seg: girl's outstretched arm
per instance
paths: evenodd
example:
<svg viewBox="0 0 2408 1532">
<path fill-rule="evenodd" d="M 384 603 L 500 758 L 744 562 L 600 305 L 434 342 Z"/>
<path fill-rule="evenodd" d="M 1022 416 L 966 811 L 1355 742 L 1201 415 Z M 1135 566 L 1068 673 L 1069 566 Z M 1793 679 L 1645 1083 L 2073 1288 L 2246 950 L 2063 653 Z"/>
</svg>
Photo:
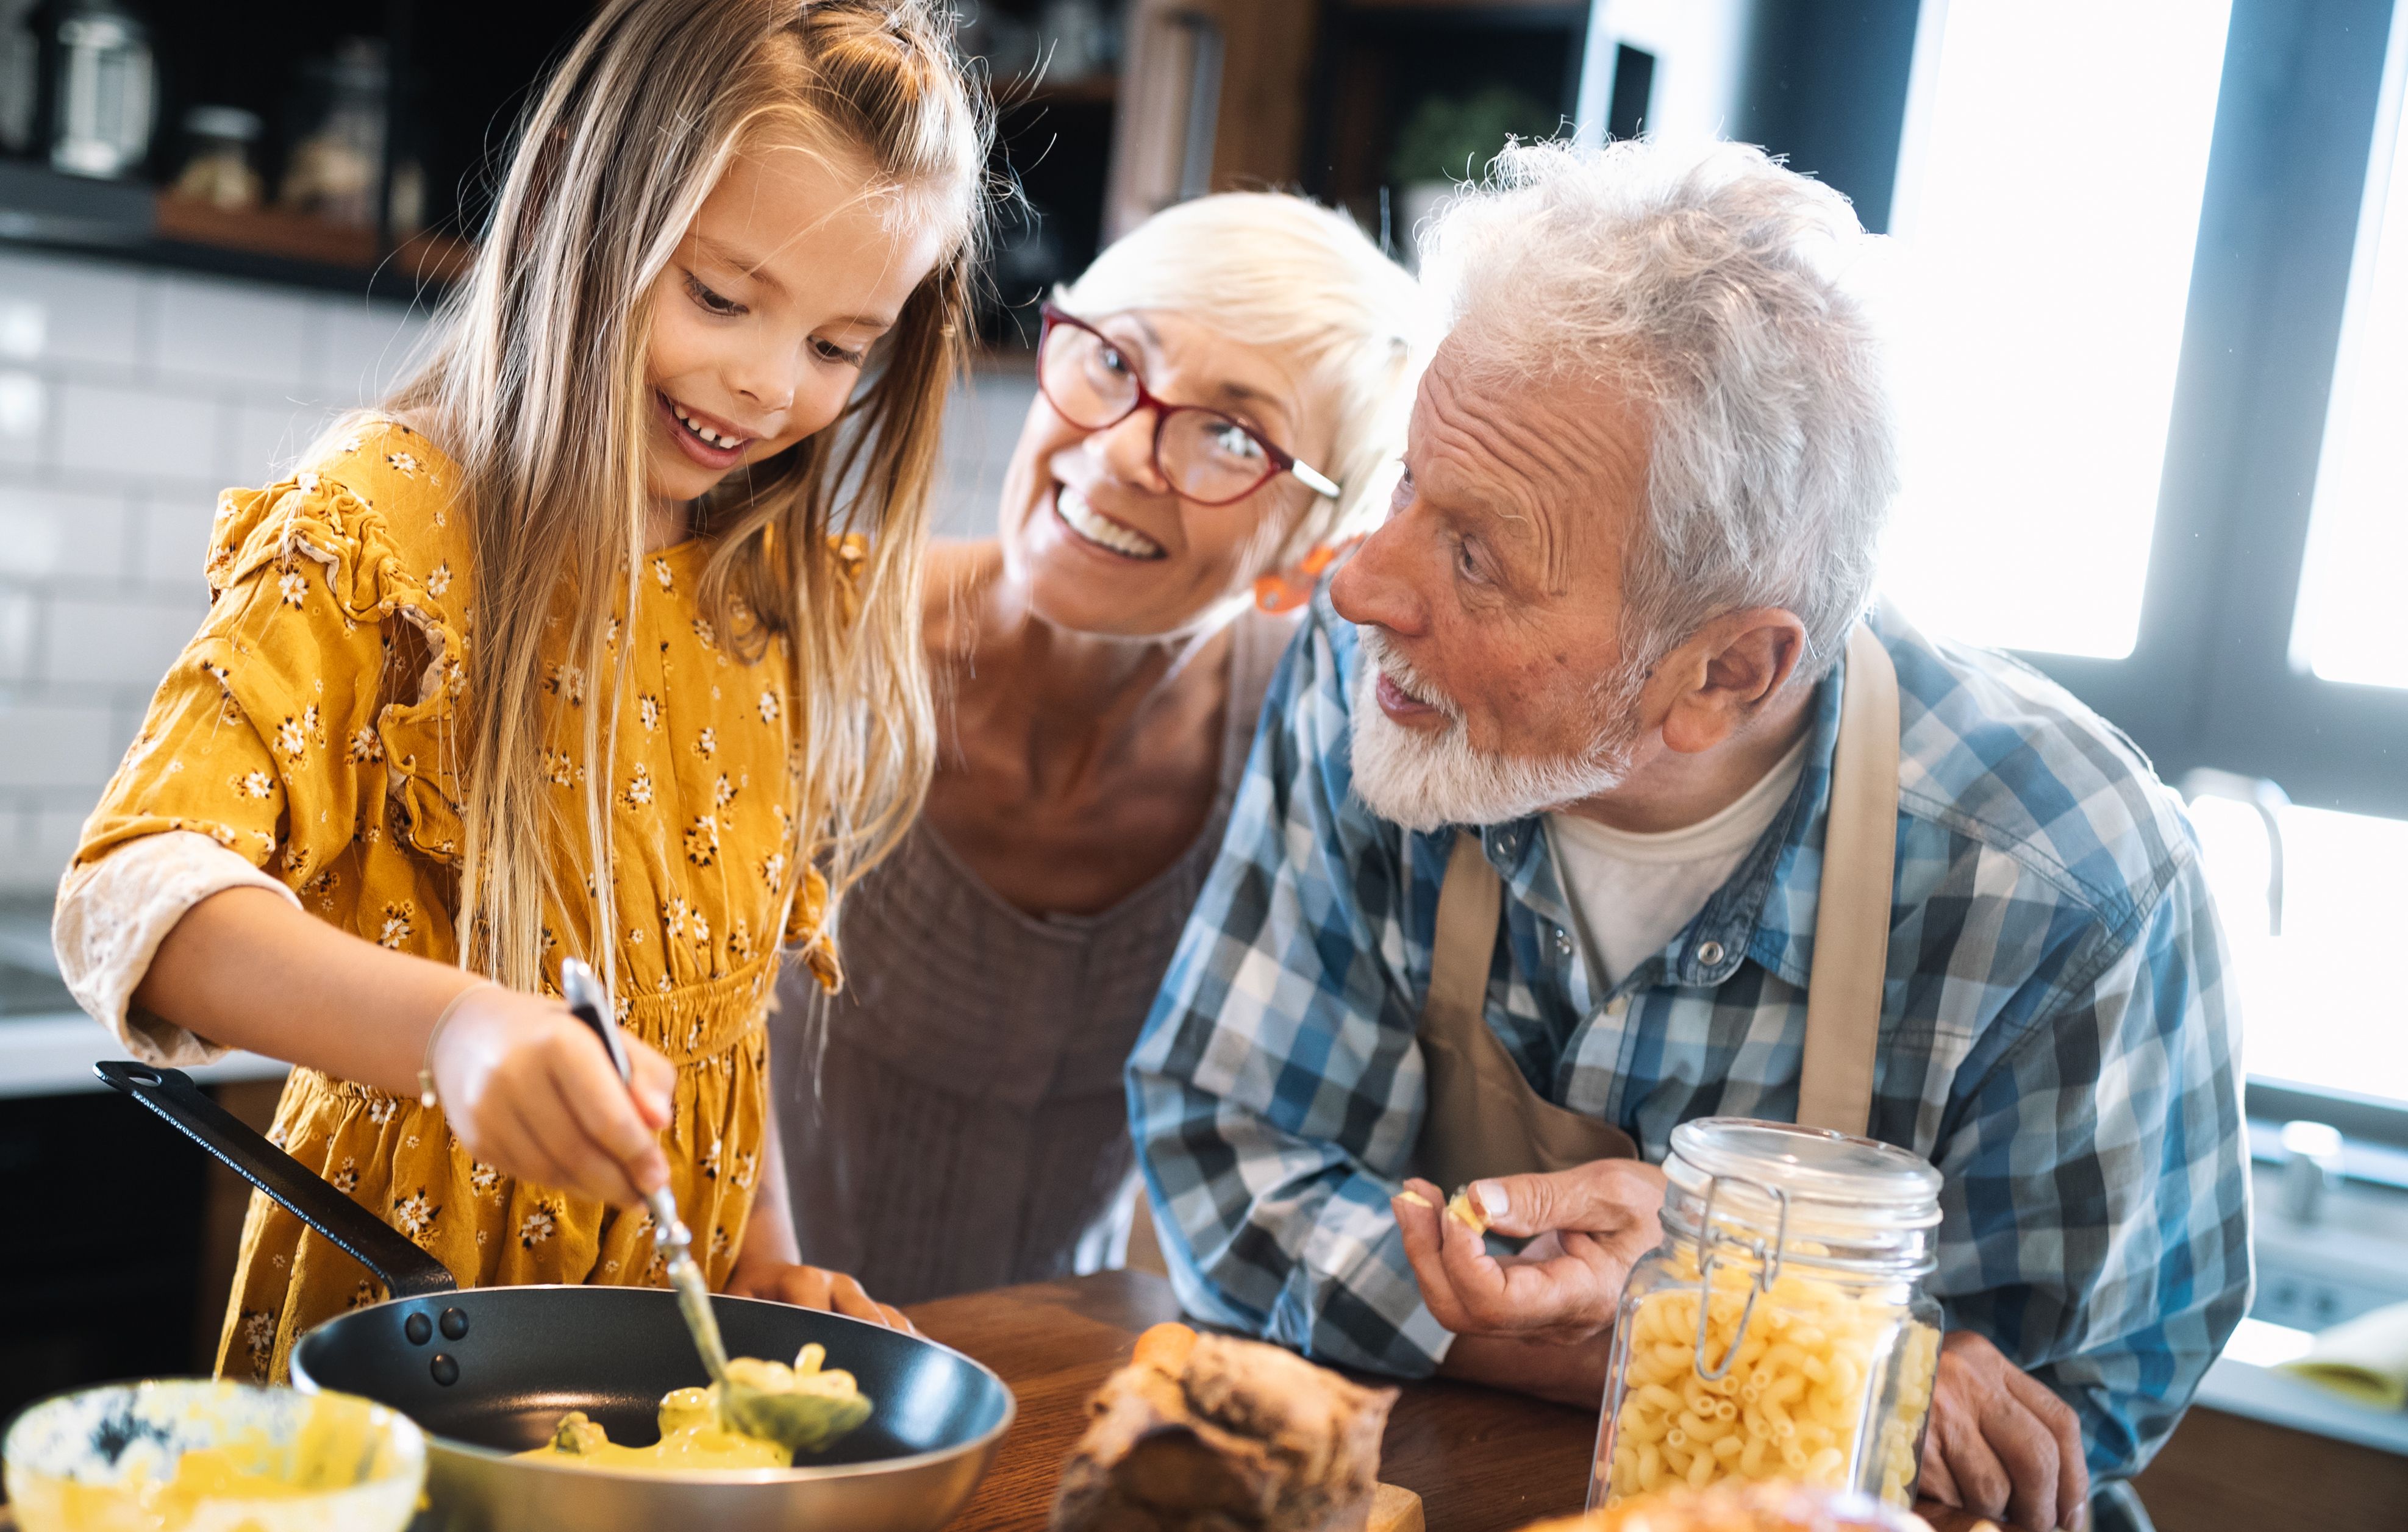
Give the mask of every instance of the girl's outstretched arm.
<svg viewBox="0 0 2408 1532">
<path fill-rule="evenodd" d="M 416 1095 L 430 1033 L 449 1004 L 460 1002 L 437 1037 L 432 1064 L 437 1096 L 452 1131 L 476 1157 L 520 1180 L 627 1207 L 667 1180 L 667 1163 L 655 1136 L 668 1123 L 674 1067 L 653 1049 L 628 1038 L 637 1085 L 631 1098 L 595 1036 L 558 1001 L 487 984 L 453 966 L 387 949 L 332 927 L 262 887 L 225 888 L 191 908 L 160 944 L 134 999 L 139 1007 L 217 1044 L 242 1048 L 400 1095 Z"/>
</svg>

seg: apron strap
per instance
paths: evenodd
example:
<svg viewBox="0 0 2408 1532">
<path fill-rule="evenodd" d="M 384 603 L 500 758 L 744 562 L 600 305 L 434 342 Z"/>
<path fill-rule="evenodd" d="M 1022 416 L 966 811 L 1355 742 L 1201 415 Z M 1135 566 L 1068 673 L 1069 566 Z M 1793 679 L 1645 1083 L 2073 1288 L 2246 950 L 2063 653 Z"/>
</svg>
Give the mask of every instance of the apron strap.
<svg viewBox="0 0 2408 1532">
<path fill-rule="evenodd" d="M 1870 1121 L 1890 930 L 1899 784 L 1899 705 L 1895 668 L 1885 650 L 1867 624 L 1859 623 L 1850 630 L 1817 905 L 1798 1114 L 1799 1124 L 1865 1136 Z"/>
<path fill-rule="evenodd" d="M 1501 902 L 1501 881 L 1487 860 L 1477 830 L 1457 831 L 1440 888 L 1433 941 L 1432 973 L 1421 1029 L 1426 1034 L 1437 1028 L 1459 1037 L 1468 1036 L 1467 1022 L 1477 1022 L 1484 1031 L 1485 998 Z"/>
<path fill-rule="evenodd" d="M 1484 1177 L 1566 1169 L 1598 1159 L 1638 1157 L 1638 1145 L 1617 1127 L 1555 1104 L 1534 1090 L 1486 1021 L 1485 1003 L 1501 909 L 1502 885 L 1474 829 L 1455 835 L 1440 891 L 1433 939 L 1432 975 L 1418 1033 L 1426 1081 L 1424 1121 L 1414 1157 L 1420 1174 L 1448 1189 Z"/>
</svg>

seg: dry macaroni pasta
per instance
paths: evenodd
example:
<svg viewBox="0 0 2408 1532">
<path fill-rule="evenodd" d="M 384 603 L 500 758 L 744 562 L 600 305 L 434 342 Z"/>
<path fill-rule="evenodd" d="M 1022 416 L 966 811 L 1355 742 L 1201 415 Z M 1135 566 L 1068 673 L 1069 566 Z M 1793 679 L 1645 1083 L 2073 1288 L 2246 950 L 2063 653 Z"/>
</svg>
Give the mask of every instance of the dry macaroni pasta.
<svg viewBox="0 0 2408 1532">
<path fill-rule="evenodd" d="M 1939 1338 L 1938 1331 L 1912 1320 L 1902 1307 L 1851 1295 L 1836 1284 L 1791 1267 L 1757 1301 L 1736 1356 L 1721 1380 L 1707 1382 L 1695 1367 L 1699 1293 L 1694 1284 L 1646 1295 L 1624 1322 L 1630 1324 L 1625 1387 L 1612 1443 L 1608 1501 L 1679 1483 L 1698 1487 L 1727 1478 L 1799 1480 L 1837 1488 L 1848 1484 L 1870 1386 L 1878 1388 L 1888 1339 L 1901 1329 L 1900 1382 L 1895 1410 L 1879 1425 L 1873 1449 L 1881 1463 L 1879 1493 L 1885 1501 L 1905 1505 L 1915 1475 L 1915 1440 L 1929 1401 Z M 1707 1324 L 1707 1358 L 1719 1363 L 1732 1342 L 1754 1273 L 1718 1265 Z M 1673 1274 L 1696 1283 L 1695 1264 L 1677 1261 Z"/>
</svg>

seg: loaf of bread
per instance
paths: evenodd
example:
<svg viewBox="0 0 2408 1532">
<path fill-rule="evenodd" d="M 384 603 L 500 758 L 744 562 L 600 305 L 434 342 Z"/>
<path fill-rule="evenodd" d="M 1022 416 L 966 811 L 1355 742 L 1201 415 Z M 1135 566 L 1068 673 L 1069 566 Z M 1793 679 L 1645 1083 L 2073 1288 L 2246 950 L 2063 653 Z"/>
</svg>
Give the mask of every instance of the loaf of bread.
<svg viewBox="0 0 2408 1532">
<path fill-rule="evenodd" d="M 1725 1481 L 1703 1490 L 1676 1489 L 1633 1496 L 1604 1510 L 1534 1525 L 1524 1532 L 1932 1532 L 1928 1525 L 1920 1518 L 1864 1496 L 1797 1482 Z"/>
<path fill-rule="evenodd" d="M 1275 1346 L 1208 1335 L 1173 1324 L 1156 1326 L 1141 1337 L 1131 1363 L 1108 1379 L 1090 1404 L 1091 1425 L 1066 1463 L 1053 1513 L 1053 1532 L 1357 1532 L 1366 1525 L 1377 1480 L 1382 1436 L 1396 1390 L 1364 1388 Z"/>
</svg>

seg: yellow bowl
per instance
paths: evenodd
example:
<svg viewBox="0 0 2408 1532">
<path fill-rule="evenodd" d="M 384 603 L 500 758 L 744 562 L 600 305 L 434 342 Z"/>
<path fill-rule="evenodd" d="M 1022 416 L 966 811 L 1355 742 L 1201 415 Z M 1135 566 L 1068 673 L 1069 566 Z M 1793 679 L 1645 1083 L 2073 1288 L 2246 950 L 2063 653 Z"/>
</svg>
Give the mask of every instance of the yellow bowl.
<svg viewBox="0 0 2408 1532">
<path fill-rule="evenodd" d="M 0 1442 L 7 1496 L 22 1532 L 400 1532 L 415 1512 L 425 1470 L 425 1441 L 415 1423 L 387 1408 L 350 1395 L 301 1393 L 203 1380 L 162 1380 L 99 1387 L 51 1397 L 20 1415 Z"/>
</svg>

